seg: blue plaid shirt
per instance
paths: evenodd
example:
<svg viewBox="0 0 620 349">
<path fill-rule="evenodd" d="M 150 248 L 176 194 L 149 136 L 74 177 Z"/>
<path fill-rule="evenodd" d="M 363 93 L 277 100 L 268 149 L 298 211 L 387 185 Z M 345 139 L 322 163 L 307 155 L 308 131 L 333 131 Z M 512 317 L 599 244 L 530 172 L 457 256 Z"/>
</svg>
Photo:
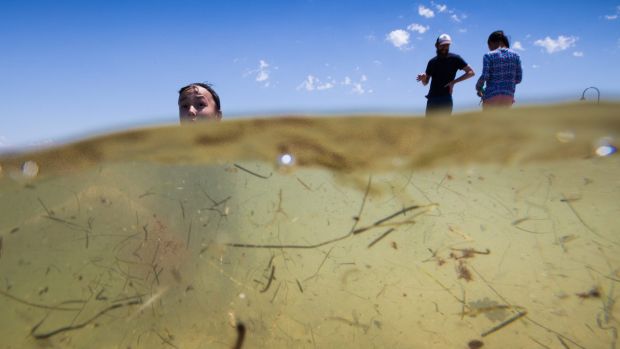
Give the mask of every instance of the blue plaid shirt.
<svg viewBox="0 0 620 349">
<path fill-rule="evenodd" d="M 483 71 L 476 85 L 476 89 L 483 92 L 483 99 L 485 100 L 498 95 L 514 96 L 516 87 L 522 80 L 522 70 L 520 56 L 515 52 L 506 48 L 500 48 L 493 51 L 486 53 L 483 58 Z"/>
</svg>

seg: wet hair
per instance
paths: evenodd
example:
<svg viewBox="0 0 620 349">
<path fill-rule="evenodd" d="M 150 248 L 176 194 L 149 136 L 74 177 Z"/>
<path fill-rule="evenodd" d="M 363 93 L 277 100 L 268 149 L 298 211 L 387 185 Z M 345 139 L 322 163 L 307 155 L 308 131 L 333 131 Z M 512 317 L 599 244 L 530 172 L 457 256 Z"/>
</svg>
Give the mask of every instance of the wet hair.
<svg viewBox="0 0 620 349">
<path fill-rule="evenodd" d="M 191 83 L 191 84 L 184 86 L 178 91 L 179 95 L 179 97 L 187 90 L 195 86 L 203 87 L 204 88 L 211 93 L 216 105 L 217 112 L 221 113 L 221 109 L 220 100 L 219 96 L 213 88 L 211 84 L 207 83 Z"/>
<path fill-rule="evenodd" d="M 505 47 L 510 48 L 509 40 L 508 39 L 502 30 L 498 30 L 491 33 L 488 39 L 488 44 L 495 43 L 500 43 L 504 45 Z"/>
</svg>

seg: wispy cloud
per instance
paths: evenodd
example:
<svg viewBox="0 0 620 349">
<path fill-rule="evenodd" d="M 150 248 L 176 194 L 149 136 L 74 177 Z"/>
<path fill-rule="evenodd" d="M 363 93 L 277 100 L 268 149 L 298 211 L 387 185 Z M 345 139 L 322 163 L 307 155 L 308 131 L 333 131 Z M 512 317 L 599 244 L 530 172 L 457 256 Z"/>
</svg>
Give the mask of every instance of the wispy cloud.
<svg viewBox="0 0 620 349">
<path fill-rule="evenodd" d="M 525 51 L 525 48 L 523 47 L 521 42 L 519 41 L 515 41 L 512 46 L 513 48 L 513 49 L 521 51 Z"/>
<path fill-rule="evenodd" d="M 441 13 L 447 11 L 447 5 L 443 4 L 437 4 L 433 2 L 431 2 L 435 7 L 439 13 Z"/>
<path fill-rule="evenodd" d="M 418 10 L 418 14 L 423 17 L 428 18 L 432 18 L 436 15 L 435 14 L 433 10 L 422 5 L 419 5 Z"/>
<path fill-rule="evenodd" d="M 574 53 L 573 51 L 573 56 L 578 57 L 583 57 L 584 55 L 585 54 L 581 51 L 575 51 Z"/>
<path fill-rule="evenodd" d="M 335 79 L 331 77 L 327 77 L 324 81 L 313 75 L 309 74 L 303 82 L 297 86 L 296 90 L 301 90 L 309 92 L 329 90 L 337 88 L 338 86 L 342 86 L 348 89 L 352 94 L 359 94 L 372 93 L 372 89 L 368 89 L 365 85 L 369 78 L 364 74 L 361 75 L 359 79 L 355 82 L 350 76 L 346 76 L 339 82 Z"/>
<path fill-rule="evenodd" d="M 412 23 L 406 28 L 410 31 L 414 32 L 418 32 L 419 34 L 423 34 L 429 30 L 431 28 L 428 26 L 426 26 L 415 23 Z"/>
<path fill-rule="evenodd" d="M 350 91 L 351 93 L 361 95 L 367 93 L 372 93 L 373 91 L 372 89 L 368 89 L 364 84 L 368 79 L 366 75 L 362 74 L 360 78 L 357 82 L 355 82 L 348 76 L 346 76 L 341 84 L 345 86 L 350 87 Z"/>
<path fill-rule="evenodd" d="M 555 40 L 548 36 L 543 39 L 535 40 L 534 45 L 542 47 L 547 51 L 547 53 L 551 54 L 569 49 L 570 47 L 574 47 L 578 37 L 572 36 L 565 36 L 561 35 Z"/>
<path fill-rule="evenodd" d="M 618 18 L 620 14 L 620 6 L 617 6 L 616 9 L 615 13 L 610 15 L 606 15 L 603 17 L 607 20 L 614 20 L 618 19 Z"/>
<path fill-rule="evenodd" d="M 316 77 L 312 75 L 308 75 L 306 79 L 297 87 L 297 90 L 305 90 L 309 92 L 326 90 L 334 88 L 335 84 L 334 80 L 323 83 Z"/>
<path fill-rule="evenodd" d="M 386 40 L 396 47 L 400 49 L 404 49 L 409 43 L 410 35 L 407 31 L 400 29 L 398 29 L 391 32 L 386 36 Z"/>
<path fill-rule="evenodd" d="M 270 87 L 270 64 L 264 59 L 259 60 L 259 65 L 257 69 L 252 69 L 247 71 L 244 75 L 244 77 L 251 75 L 255 77 L 255 81 L 261 84 L 265 87 Z"/>
<path fill-rule="evenodd" d="M 265 82 L 270 79 L 269 78 L 269 70 L 268 72 L 269 64 L 265 61 L 260 59 L 259 63 L 259 67 L 256 79 L 257 82 Z"/>
</svg>

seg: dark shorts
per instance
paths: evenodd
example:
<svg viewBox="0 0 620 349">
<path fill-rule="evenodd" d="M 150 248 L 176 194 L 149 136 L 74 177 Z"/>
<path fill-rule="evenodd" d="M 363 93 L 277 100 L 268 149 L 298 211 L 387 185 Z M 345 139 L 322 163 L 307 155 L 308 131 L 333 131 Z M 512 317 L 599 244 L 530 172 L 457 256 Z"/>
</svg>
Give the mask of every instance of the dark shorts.
<svg viewBox="0 0 620 349">
<path fill-rule="evenodd" d="M 433 97 L 427 96 L 426 116 L 444 114 L 451 115 L 453 108 L 453 100 L 451 94 L 446 96 L 439 96 Z"/>
</svg>

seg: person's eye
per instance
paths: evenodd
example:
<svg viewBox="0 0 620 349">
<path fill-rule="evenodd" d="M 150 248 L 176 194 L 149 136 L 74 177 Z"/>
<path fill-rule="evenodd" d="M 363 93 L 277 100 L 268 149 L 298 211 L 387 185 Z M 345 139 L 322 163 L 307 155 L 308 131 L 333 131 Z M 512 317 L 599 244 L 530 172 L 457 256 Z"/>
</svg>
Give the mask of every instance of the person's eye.
<svg viewBox="0 0 620 349">
<path fill-rule="evenodd" d="M 189 107 L 189 105 L 188 104 L 185 104 L 181 105 L 181 108 L 184 109 L 188 109 Z"/>
<path fill-rule="evenodd" d="M 201 109 L 207 107 L 207 104 L 205 103 L 199 103 L 199 106 Z"/>
</svg>

